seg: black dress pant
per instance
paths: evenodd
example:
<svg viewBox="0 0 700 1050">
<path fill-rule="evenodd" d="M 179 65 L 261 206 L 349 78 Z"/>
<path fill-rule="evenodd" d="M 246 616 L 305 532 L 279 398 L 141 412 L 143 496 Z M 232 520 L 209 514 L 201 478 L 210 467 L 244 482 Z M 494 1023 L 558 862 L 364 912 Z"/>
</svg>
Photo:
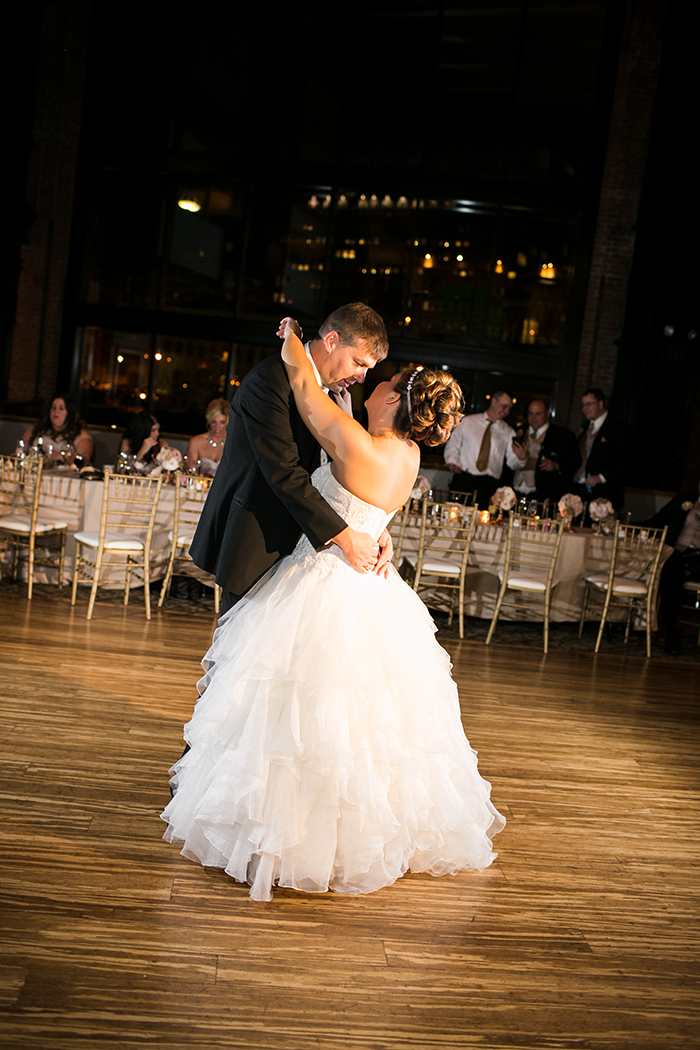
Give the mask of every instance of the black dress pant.
<svg viewBox="0 0 700 1050">
<path fill-rule="evenodd" d="M 491 498 L 499 486 L 500 480 L 490 475 L 476 475 L 466 472 L 453 474 L 450 483 L 450 490 L 456 492 L 471 492 L 476 491 L 476 496 L 479 509 L 487 510 L 491 502 Z"/>
</svg>

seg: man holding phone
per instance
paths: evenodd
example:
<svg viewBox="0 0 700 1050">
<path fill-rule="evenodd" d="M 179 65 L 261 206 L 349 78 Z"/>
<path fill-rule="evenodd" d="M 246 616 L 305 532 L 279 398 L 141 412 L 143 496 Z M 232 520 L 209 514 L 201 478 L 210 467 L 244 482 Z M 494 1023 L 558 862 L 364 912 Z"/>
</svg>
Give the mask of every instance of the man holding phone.
<svg viewBox="0 0 700 1050">
<path fill-rule="evenodd" d="M 528 427 L 522 438 L 514 437 L 513 448 L 519 460 L 519 466 L 515 473 L 513 488 L 519 495 L 535 497 L 539 501 L 557 501 L 571 486 L 573 472 L 578 464 L 578 450 L 574 433 L 551 422 L 551 412 L 546 402 L 539 397 L 531 401 L 528 407 Z"/>
</svg>

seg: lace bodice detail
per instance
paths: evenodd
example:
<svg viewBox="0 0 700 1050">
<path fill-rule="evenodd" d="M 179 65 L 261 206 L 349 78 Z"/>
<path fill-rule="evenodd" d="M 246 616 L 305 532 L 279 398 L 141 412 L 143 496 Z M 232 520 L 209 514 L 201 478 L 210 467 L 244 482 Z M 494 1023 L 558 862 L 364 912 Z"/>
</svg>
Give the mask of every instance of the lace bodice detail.
<svg viewBox="0 0 700 1050">
<path fill-rule="evenodd" d="M 347 491 L 335 478 L 331 472 L 331 464 L 329 463 L 318 468 L 313 474 L 311 479 L 314 486 L 351 528 L 368 533 L 375 538 L 379 537 L 393 516 L 393 513 L 388 513 L 383 509 L 367 503 Z M 294 557 L 304 557 L 315 553 L 311 544 L 306 535 L 301 536 L 294 553 Z M 333 546 L 327 550 L 343 558 L 339 548 Z"/>
<path fill-rule="evenodd" d="M 350 493 L 336 480 L 331 471 L 331 464 L 329 463 L 318 468 L 312 476 L 312 484 L 345 521 L 353 529 L 366 532 L 376 537 L 380 535 L 394 514 L 388 513 L 383 509 L 367 503 Z"/>
</svg>

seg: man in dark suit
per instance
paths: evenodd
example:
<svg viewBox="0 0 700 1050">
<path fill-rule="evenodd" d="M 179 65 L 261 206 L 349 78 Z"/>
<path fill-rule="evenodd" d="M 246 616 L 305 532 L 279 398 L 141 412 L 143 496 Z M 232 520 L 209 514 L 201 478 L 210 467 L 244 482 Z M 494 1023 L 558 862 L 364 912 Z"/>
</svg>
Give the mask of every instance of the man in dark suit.
<svg viewBox="0 0 700 1050">
<path fill-rule="evenodd" d="M 376 567 L 380 546 L 382 561 L 390 557 L 391 547 L 387 532 L 377 544 L 369 535 L 352 530 L 311 485 L 310 475 L 320 463 L 320 447 L 300 419 L 281 357 L 277 355 L 260 362 L 242 382 L 233 401 L 222 459 L 203 509 L 190 552 L 196 565 L 213 575 L 223 590 L 222 612 L 231 607 L 280 558 L 291 552 L 303 531 L 316 549 L 335 542 L 357 572 Z M 320 327 L 318 337 L 307 344 L 307 351 L 317 370 L 320 384 L 341 396 L 352 383 L 365 381 L 366 371 L 387 355 L 388 340 L 382 319 L 366 304 L 353 303 L 335 310 Z"/>
<path fill-rule="evenodd" d="M 700 580 L 700 499 L 697 493 L 679 493 L 650 519 L 640 524 L 656 528 L 667 527 L 665 543 L 674 549 L 662 567 L 659 584 L 660 603 L 659 608 L 660 618 L 665 628 L 665 651 L 672 655 L 680 652 L 680 635 L 676 624 L 683 598 L 683 587 L 686 580 Z"/>
<path fill-rule="evenodd" d="M 608 499 L 616 510 L 624 503 L 624 490 L 630 452 L 631 436 L 629 428 L 625 422 L 609 416 L 603 392 L 596 387 L 585 391 L 582 397 L 582 408 L 586 423 L 579 434 L 580 465 L 574 475 L 572 491 L 578 494 L 586 502 L 596 499 Z"/>
<path fill-rule="evenodd" d="M 551 422 L 551 411 L 544 400 L 537 398 L 531 401 L 528 407 L 528 428 L 525 433 L 513 439 L 513 449 L 523 465 L 514 474 L 514 489 L 522 496 L 535 496 L 538 501 L 556 501 L 571 488 L 572 477 L 579 460 L 576 440 L 572 432 Z"/>
</svg>

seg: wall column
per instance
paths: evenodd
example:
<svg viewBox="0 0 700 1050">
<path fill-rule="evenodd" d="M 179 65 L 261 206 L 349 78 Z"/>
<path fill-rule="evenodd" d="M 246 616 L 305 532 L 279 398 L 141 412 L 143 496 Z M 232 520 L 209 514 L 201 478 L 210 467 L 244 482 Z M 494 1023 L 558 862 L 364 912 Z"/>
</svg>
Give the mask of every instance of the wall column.
<svg viewBox="0 0 700 1050">
<path fill-rule="evenodd" d="M 72 0 L 66 3 L 48 3 L 43 8 L 43 20 L 38 40 L 37 89 L 26 201 L 28 212 L 34 217 L 26 243 L 22 245 L 15 320 L 13 329 L 6 410 L 35 415 L 54 391 L 57 371 L 80 130 L 89 27 L 89 0 Z"/>
</svg>

